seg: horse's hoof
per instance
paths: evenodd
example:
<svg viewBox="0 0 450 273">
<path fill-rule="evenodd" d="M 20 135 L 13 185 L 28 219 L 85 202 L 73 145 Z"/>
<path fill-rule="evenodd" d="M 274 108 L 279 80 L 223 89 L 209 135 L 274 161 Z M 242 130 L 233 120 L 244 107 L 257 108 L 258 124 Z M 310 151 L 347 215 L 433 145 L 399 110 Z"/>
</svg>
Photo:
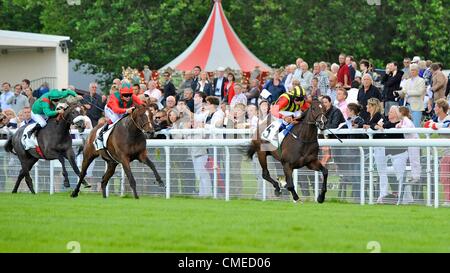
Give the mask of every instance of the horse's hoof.
<svg viewBox="0 0 450 273">
<path fill-rule="evenodd" d="M 164 182 L 160 181 L 157 183 L 159 183 L 159 187 L 165 188 L 165 186 Z"/>
<path fill-rule="evenodd" d="M 72 192 L 71 195 L 72 198 L 74 198 L 78 197 L 78 193 L 74 192 Z"/>
<path fill-rule="evenodd" d="M 276 189 L 275 188 L 274 193 L 276 197 L 280 197 L 281 195 L 282 194 L 280 189 Z"/>
<path fill-rule="evenodd" d="M 321 194 L 320 193 L 317 199 L 318 204 L 319 203 L 323 203 L 325 200 L 325 195 Z"/>
<path fill-rule="evenodd" d="M 70 188 L 70 184 L 69 181 L 64 181 L 64 187 L 66 188 Z"/>
<path fill-rule="evenodd" d="M 17 191 L 12 191 L 12 194 L 17 194 Z"/>
<path fill-rule="evenodd" d="M 92 186 L 88 183 L 87 182 L 84 184 L 84 188 L 91 188 Z"/>
</svg>

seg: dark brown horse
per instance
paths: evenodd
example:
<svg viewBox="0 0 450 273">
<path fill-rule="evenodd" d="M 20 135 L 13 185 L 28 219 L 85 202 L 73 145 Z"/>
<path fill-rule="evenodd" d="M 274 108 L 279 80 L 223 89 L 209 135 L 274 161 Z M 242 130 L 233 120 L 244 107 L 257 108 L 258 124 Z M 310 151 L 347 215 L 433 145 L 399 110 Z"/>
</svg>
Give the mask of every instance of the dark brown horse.
<svg viewBox="0 0 450 273">
<path fill-rule="evenodd" d="M 324 131 L 326 122 L 325 109 L 321 103 L 317 100 L 313 100 L 311 106 L 302 120 L 294 126 L 290 133 L 286 136 L 281 145 L 281 156 L 278 149 L 273 151 L 265 151 L 261 149 L 261 145 L 267 144 L 261 141 L 259 129 L 256 133 L 256 139 L 252 143 L 247 153 L 250 160 L 256 152 L 262 169 L 262 177 L 274 186 L 276 195 L 280 196 L 281 192 L 279 182 L 275 180 L 271 177 L 267 167 L 267 156 L 271 155 L 282 164 L 286 180 L 286 188 L 291 192 L 294 202 L 298 201 L 299 197 L 296 192 L 294 187 L 292 174 L 293 170 L 306 166 L 312 170 L 321 171 L 323 175 L 323 181 L 322 188 L 317 200 L 320 204 L 324 202 L 327 189 L 327 183 L 328 171 L 321 163 L 318 158 L 319 149 L 318 140 L 318 128 Z"/>
<path fill-rule="evenodd" d="M 94 144 L 97 130 L 101 128 L 101 124 L 97 125 L 91 132 L 83 152 L 83 159 L 82 168 L 79 181 L 83 180 L 86 174 L 88 168 L 94 159 L 100 156 L 107 162 L 107 169 L 105 174 L 103 175 L 101 184 L 103 196 L 106 198 L 106 187 L 109 180 L 113 175 L 118 164 L 122 164 L 124 170 L 127 176 L 135 198 L 139 197 L 136 191 L 136 182 L 132 174 L 130 164 L 134 160 L 138 160 L 151 168 L 159 185 L 163 187 L 165 186 L 153 163 L 147 156 L 146 141 L 145 135 L 154 133 L 152 114 L 149 108 L 145 105 L 135 107 L 132 113 L 124 117 L 116 123 L 107 141 L 106 149 L 96 151 Z M 77 197 L 80 190 L 80 182 L 79 182 L 70 196 Z"/>
</svg>

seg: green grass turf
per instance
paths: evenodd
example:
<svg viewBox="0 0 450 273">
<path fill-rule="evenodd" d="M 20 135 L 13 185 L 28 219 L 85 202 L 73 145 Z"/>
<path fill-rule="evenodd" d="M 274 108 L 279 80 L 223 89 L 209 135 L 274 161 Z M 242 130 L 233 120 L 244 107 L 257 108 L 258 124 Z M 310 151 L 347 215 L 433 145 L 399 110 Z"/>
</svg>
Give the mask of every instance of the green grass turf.
<svg viewBox="0 0 450 273">
<path fill-rule="evenodd" d="M 378 241 L 381 247 L 381 252 L 450 252 L 450 210 L 446 208 L 437 209 L 421 206 L 367 205 L 363 206 L 336 202 L 295 204 L 284 201 L 232 200 L 228 202 L 221 200 L 186 198 L 174 198 L 167 200 L 163 198 L 144 196 L 137 200 L 112 196 L 105 200 L 98 194 L 83 193 L 76 199 L 69 198 L 68 192 L 54 195 L 21 193 L 15 195 L 3 192 L 0 196 L 0 252 L 70 252 L 66 247 L 69 241 L 78 241 L 81 246 L 81 252 L 364 252 L 371 252 L 367 247 L 370 241 Z"/>
</svg>

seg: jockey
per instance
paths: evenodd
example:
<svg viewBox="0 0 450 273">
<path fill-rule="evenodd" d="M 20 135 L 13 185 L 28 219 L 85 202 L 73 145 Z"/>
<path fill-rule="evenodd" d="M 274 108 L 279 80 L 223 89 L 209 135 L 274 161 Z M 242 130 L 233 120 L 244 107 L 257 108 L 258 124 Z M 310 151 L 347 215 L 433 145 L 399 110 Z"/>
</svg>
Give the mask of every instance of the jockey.
<svg viewBox="0 0 450 273">
<path fill-rule="evenodd" d="M 271 112 L 273 116 L 277 118 L 282 120 L 281 125 L 279 120 L 277 120 L 273 123 L 268 128 L 272 126 L 272 128 L 279 127 L 275 130 L 271 130 L 267 137 L 262 137 L 274 144 L 273 139 L 278 132 L 282 131 L 283 135 L 286 136 L 293 127 L 295 125 L 294 121 L 298 121 L 302 118 L 302 114 L 311 106 L 306 100 L 306 91 L 300 86 L 295 86 L 294 88 L 283 94 L 282 94 L 271 108 Z M 288 116 L 286 112 L 290 113 L 292 114 Z"/>
<path fill-rule="evenodd" d="M 48 92 L 44 94 L 38 99 L 34 103 L 32 107 L 31 118 L 37 123 L 28 133 L 28 138 L 30 138 L 34 132 L 39 132 L 39 130 L 47 125 L 48 118 L 56 116 L 60 114 L 64 113 L 64 109 L 55 109 L 60 99 L 63 99 L 69 96 L 74 96 L 79 98 L 83 98 L 81 96 L 77 95 L 77 93 L 71 90 L 62 90 L 53 89 Z"/>
<path fill-rule="evenodd" d="M 101 130 L 99 134 L 99 139 L 103 142 L 103 133 L 108 130 L 109 125 L 115 122 L 121 118 L 126 114 L 130 114 L 133 110 L 135 105 L 142 105 L 143 103 L 133 92 L 132 88 L 128 87 L 124 87 L 110 95 L 107 105 L 105 107 L 105 115 L 108 120 L 105 125 Z"/>
</svg>

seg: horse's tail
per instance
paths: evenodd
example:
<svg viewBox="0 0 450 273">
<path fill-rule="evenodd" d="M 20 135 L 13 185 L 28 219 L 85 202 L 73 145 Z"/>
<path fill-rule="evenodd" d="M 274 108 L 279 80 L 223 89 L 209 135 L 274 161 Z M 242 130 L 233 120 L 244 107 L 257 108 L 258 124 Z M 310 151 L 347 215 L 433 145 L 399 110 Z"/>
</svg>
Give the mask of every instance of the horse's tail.
<svg viewBox="0 0 450 273">
<path fill-rule="evenodd" d="M 256 140 L 252 140 L 250 145 L 247 151 L 247 155 L 250 160 L 252 160 L 253 156 L 257 151 L 257 143 L 261 143 L 260 134 L 259 121 L 257 122 L 256 133 L 255 131 L 256 136 Z"/>
<path fill-rule="evenodd" d="M 256 143 L 255 145 L 254 141 L 252 141 L 248 149 L 247 150 L 247 155 L 250 160 L 254 157 L 253 156 L 256 152 L 257 148 L 256 147 Z"/>
<path fill-rule="evenodd" d="M 4 148 L 6 152 L 12 153 L 16 155 L 17 155 L 14 151 L 13 143 L 12 142 L 12 137 L 9 137 L 8 140 L 5 145 Z"/>
</svg>

